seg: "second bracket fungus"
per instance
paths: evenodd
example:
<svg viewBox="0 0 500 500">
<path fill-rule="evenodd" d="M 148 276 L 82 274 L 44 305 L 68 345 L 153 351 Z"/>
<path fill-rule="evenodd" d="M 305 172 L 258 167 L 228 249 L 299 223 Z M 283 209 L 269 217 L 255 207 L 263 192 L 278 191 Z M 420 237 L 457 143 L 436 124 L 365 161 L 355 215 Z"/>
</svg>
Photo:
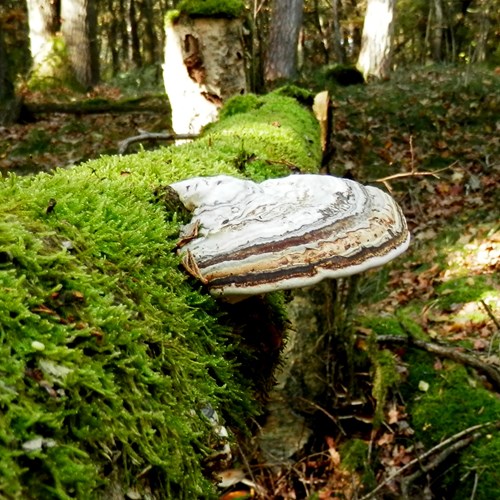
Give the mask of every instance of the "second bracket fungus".
<svg viewBox="0 0 500 500">
<path fill-rule="evenodd" d="M 405 218 L 400 208 L 392 197 L 380 189 L 344 179 L 323 175 L 292 175 L 259 183 L 228 176 L 202 177 L 191 178 L 171 185 L 184 205 L 193 215 L 191 223 L 183 227 L 179 247 L 184 267 L 209 287 L 212 295 L 221 295 L 234 302 L 251 295 L 312 285 L 326 278 L 339 278 L 349 276 L 384 264 L 406 251 L 410 238 Z"/>
</svg>

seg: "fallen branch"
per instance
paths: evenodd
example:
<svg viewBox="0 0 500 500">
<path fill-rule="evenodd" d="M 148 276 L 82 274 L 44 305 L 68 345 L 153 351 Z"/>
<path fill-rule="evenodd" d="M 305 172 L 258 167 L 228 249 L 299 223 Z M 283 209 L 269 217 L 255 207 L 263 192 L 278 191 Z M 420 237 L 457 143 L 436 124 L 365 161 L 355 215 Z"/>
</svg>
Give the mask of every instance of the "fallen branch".
<svg viewBox="0 0 500 500">
<path fill-rule="evenodd" d="M 133 136 L 123 140 L 118 143 L 118 153 L 123 155 L 131 144 L 136 142 L 153 141 L 159 140 L 166 141 L 170 141 L 190 139 L 194 139 L 198 137 L 198 134 L 184 134 L 162 133 L 155 133 L 143 132 L 137 136 Z"/>
<path fill-rule="evenodd" d="M 500 322 L 494 315 L 491 308 L 490 307 L 485 301 L 481 299 L 480 301 L 486 312 L 499 331 L 500 331 Z"/>
<path fill-rule="evenodd" d="M 28 112 L 32 114 L 54 113 L 69 114 L 78 114 L 123 113 L 129 113 L 136 112 L 140 113 L 145 112 L 164 113 L 169 111 L 168 101 L 165 98 L 159 99 L 143 97 L 145 98 L 130 99 L 119 101 L 109 101 L 104 99 L 88 100 L 73 102 L 46 102 L 42 103 L 24 102 L 23 105 Z"/>
<path fill-rule="evenodd" d="M 460 351 L 456 348 L 416 339 L 411 336 L 406 337 L 393 335 L 376 335 L 377 342 L 383 343 L 406 344 L 410 346 L 419 348 L 431 353 L 436 354 L 441 357 L 446 358 L 471 367 L 477 370 L 485 375 L 498 391 L 500 391 L 500 370 L 491 364 L 483 361 L 473 355 L 464 353 Z"/>
<path fill-rule="evenodd" d="M 408 498 L 408 493 L 411 486 L 417 479 L 440 466 L 449 457 L 460 450 L 468 446 L 473 442 L 483 436 L 483 432 L 476 432 L 467 437 L 455 442 L 445 449 L 426 464 L 421 464 L 419 469 L 418 469 L 412 474 L 401 481 L 401 490 L 403 498 Z"/>
<path fill-rule="evenodd" d="M 417 465 L 421 465 L 421 470 L 411 475 L 408 479 L 415 480 L 418 476 L 431 470 L 443 462 L 448 456 L 471 443 L 483 435 L 481 432 L 475 432 L 491 427 L 500 428 L 500 421 L 480 424 L 470 427 L 453 435 L 417 457 L 406 464 L 387 478 L 371 491 L 358 500 L 369 500 L 390 483 L 407 471 Z M 440 454 L 426 465 L 422 465 L 424 461 L 441 450 L 443 450 Z"/>
</svg>

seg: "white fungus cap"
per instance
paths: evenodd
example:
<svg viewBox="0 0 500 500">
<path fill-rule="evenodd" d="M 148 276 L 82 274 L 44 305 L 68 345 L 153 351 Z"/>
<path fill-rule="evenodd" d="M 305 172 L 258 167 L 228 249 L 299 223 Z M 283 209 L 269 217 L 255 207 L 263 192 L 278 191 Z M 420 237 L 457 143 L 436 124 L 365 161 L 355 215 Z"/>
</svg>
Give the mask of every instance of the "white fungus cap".
<svg viewBox="0 0 500 500">
<path fill-rule="evenodd" d="M 204 281 L 214 295 L 222 295 L 237 300 L 245 296 L 312 285 L 326 278 L 346 277 L 385 264 L 408 249 L 410 237 L 403 213 L 393 198 L 382 190 L 349 180 L 323 175 L 293 175 L 288 177 L 268 180 L 260 183 L 226 176 L 198 177 L 172 184 L 186 208 L 193 211 L 193 218 L 181 235 L 185 244 L 179 249 L 186 269 Z M 199 229 L 196 235 L 189 235 L 194 226 Z"/>
</svg>

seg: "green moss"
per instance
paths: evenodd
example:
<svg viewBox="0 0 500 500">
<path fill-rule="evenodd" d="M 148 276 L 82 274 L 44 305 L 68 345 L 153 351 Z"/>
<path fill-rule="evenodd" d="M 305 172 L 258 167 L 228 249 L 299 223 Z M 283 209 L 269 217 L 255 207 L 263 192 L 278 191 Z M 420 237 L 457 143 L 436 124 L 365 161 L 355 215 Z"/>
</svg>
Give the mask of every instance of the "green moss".
<svg viewBox="0 0 500 500">
<path fill-rule="evenodd" d="M 44 498 L 71 496 L 86 498 L 106 485 L 107 469 L 117 468 L 130 471 L 123 484 L 136 487 L 134 478 L 144 467 L 153 466 L 143 481 L 161 481 L 167 487 L 178 486 L 180 499 L 210 492 L 209 483 L 202 478 L 198 463 L 203 450 L 196 442 L 209 431 L 196 410 L 222 396 L 228 401 L 236 396 L 245 406 L 244 388 L 233 382 L 229 361 L 224 359 L 226 330 L 209 315 L 210 300 L 195 293 L 186 283 L 172 249 L 179 230 L 176 223 L 166 223 L 161 209 L 153 203 L 147 190 L 102 178 L 96 182 L 91 175 L 81 176 L 76 172 L 61 172 L 53 178 L 42 176 L 25 183 L 26 190 L 10 189 L 2 190 L 2 219 L 8 222 L 3 232 L 2 248 L 9 258 L 0 275 L 3 292 L 0 302 L 1 357 L 4 361 L 0 370 L 5 389 L 0 398 L 4 438 L 0 442 L 1 462 L 30 470 L 18 476 L 18 495 L 29 497 L 29 491 L 45 492 Z M 24 444 L 39 437 L 55 443 L 54 447 L 23 451 Z M 39 209 L 48 202 L 47 189 L 58 204 L 51 214 Z"/>
<path fill-rule="evenodd" d="M 177 9 L 172 9 L 168 11 L 167 11 L 165 15 L 165 24 L 168 26 L 175 23 L 179 18 L 181 16 L 181 12 Z"/>
<path fill-rule="evenodd" d="M 341 443 L 340 450 L 343 466 L 352 471 L 360 471 L 364 469 L 367 461 L 369 451 L 368 444 L 364 441 L 360 439 L 352 439 Z"/>
<path fill-rule="evenodd" d="M 245 6 L 244 0 L 182 0 L 177 7 L 179 11 L 193 17 L 238 17 L 243 13 Z"/>
<path fill-rule="evenodd" d="M 372 362 L 373 370 L 373 381 L 372 394 L 375 400 L 376 404 L 374 416 L 374 426 L 377 427 L 382 423 L 384 416 L 384 411 L 385 405 L 389 391 L 393 386 L 401 380 L 397 371 L 396 362 L 394 356 L 390 350 L 378 350 L 375 344 L 370 351 L 370 358 Z"/>
<path fill-rule="evenodd" d="M 53 154 L 53 145 L 51 148 L 51 142 L 52 138 L 50 134 L 48 134 L 44 128 L 32 128 L 27 135 L 24 141 L 20 143 L 13 149 L 12 154 L 16 156 L 28 156 L 31 154 L 38 154 L 46 152 L 50 149 Z"/>
<path fill-rule="evenodd" d="M 363 317 L 358 320 L 363 326 L 372 330 L 374 334 L 379 335 L 395 335 L 404 336 L 405 334 L 398 319 L 392 316 L 383 317 L 375 316 L 371 316 L 367 317 Z"/>
<path fill-rule="evenodd" d="M 376 486 L 376 480 L 375 475 L 369 464 L 369 448 L 368 443 L 360 439 L 351 439 L 341 444 L 339 451 L 341 456 L 342 466 L 351 472 L 357 472 L 361 474 L 361 479 L 366 491 L 369 491 Z"/>
<path fill-rule="evenodd" d="M 445 363 L 445 369 L 438 371 L 434 370 L 428 357 L 417 360 L 412 357 L 409 382 L 419 396 L 414 402 L 411 413 L 415 429 L 418 433 L 419 437 L 429 443 L 436 442 L 473 425 L 490 421 L 494 421 L 500 419 L 500 403 L 491 392 L 482 387 L 464 368 L 453 363 Z M 429 389 L 424 392 L 418 390 L 418 384 L 422 380 L 429 384 Z M 457 420 L 457 415 L 461 416 Z"/>
<path fill-rule="evenodd" d="M 273 92 L 276 94 L 294 98 L 299 102 L 305 105 L 312 106 L 314 99 L 314 93 L 304 88 L 292 84 L 288 84 L 278 88 Z"/>
<path fill-rule="evenodd" d="M 272 93 L 258 98 L 257 104 L 252 97 L 234 101 L 236 105 L 240 102 L 252 105 L 251 111 L 225 114 L 222 121 L 208 126 L 204 135 L 198 142 L 199 148 L 206 150 L 214 147 L 219 151 L 233 157 L 233 166 L 244 174 L 256 180 L 287 175 L 298 171 L 305 172 L 317 172 L 321 159 L 321 148 L 319 142 L 319 126 L 312 114 L 304 107 L 297 105 L 297 101 L 291 98 Z"/>
<path fill-rule="evenodd" d="M 492 285 L 488 282 L 484 276 L 465 276 L 446 281 L 438 286 L 436 291 L 439 295 L 439 306 L 445 309 L 450 309 L 455 304 L 460 304 L 478 301 L 485 298 L 492 290 Z"/>
<path fill-rule="evenodd" d="M 480 382 L 463 367 L 447 361 L 443 370 L 435 370 L 431 359 L 424 353 L 411 351 L 408 359 L 410 368 L 407 389 L 403 388 L 403 394 L 412 398 L 409 408 L 413 426 L 416 432 L 416 438 L 430 447 L 447 438 L 474 425 L 489 422 L 497 422 L 500 418 L 500 402 L 494 394 L 483 387 Z M 463 452 L 454 460 L 455 466 L 449 468 L 443 475 L 443 484 L 452 498 L 470 498 L 473 486 L 475 473 L 479 474 L 479 480 L 475 498 L 488 499 L 498 497 L 500 450 L 500 437 L 496 431 L 481 438 Z M 428 391 L 423 391 L 418 389 L 420 381 L 428 382 Z M 452 493 L 448 488 L 452 486 L 458 489 Z"/>
<path fill-rule="evenodd" d="M 258 412 L 253 391 L 265 382 L 246 378 L 236 364 L 250 354 L 259 359 L 259 346 L 242 354 L 245 346 L 235 341 L 238 330 L 249 334 L 264 316 L 264 324 L 284 328 L 281 297 L 272 296 L 249 313 L 255 315 L 249 328 L 207 294 L 202 285 L 182 272 L 175 248 L 183 215 L 166 195 L 165 185 L 190 176 L 219 174 L 248 175 L 246 164 L 241 171 L 234 165 L 243 141 L 248 155 L 258 157 L 296 161 L 301 147 L 313 150 L 317 139 L 289 145 L 302 132 L 297 128 L 309 121 L 307 111 L 292 100 L 272 96 L 262 99 L 259 118 L 253 120 L 245 113 L 226 118 L 227 134 L 222 123 L 208 130 L 198 142 L 124 157 L 103 157 L 75 168 L 29 178 L 8 177 L 0 183 L 0 407 L 0 496 L 10 498 L 106 498 L 114 488 L 153 491 L 162 498 L 210 498 L 213 494 L 212 484 L 203 475 L 201 463 L 208 453 L 212 430 L 200 411 L 208 403 L 243 433 L 246 421 Z M 277 104 L 284 133 L 274 146 L 266 137 L 271 114 Z M 252 172 L 257 179 L 279 171 L 270 162 L 264 172 Z M 247 122 L 252 122 L 254 135 L 238 137 Z M 276 361 L 277 345 L 269 359 L 269 374 Z M 311 120 L 306 133 L 316 132 Z"/>
<path fill-rule="evenodd" d="M 78 91 L 84 91 L 82 86 L 77 80 L 71 69 L 71 65 L 68 54 L 67 46 L 62 36 L 56 35 L 50 41 L 51 47 L 42 63 L 32 68 L 28 82 L 28 85 L 31 90 L 46 90 L 51 88 L 63 86 Z"/>
<path fill-rule="evenodd" d="M 245 113 L 250 112 L 256 109 L 262 105 L 262 102 L 257 95 L 249 93 L 249 94 L 240 95 L 232 97 L 225 102 L 219 114 L 220 120 L 240 113 Z"/>
</svg>

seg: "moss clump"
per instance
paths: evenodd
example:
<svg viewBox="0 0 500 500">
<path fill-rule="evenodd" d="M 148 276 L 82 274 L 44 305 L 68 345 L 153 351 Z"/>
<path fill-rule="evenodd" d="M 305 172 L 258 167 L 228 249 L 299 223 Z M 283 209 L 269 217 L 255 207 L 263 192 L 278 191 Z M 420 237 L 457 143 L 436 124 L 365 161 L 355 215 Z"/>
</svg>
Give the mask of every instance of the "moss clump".
<svg viewBox="0 0 500 500">
<path fill-rule="evenodd" d="M 368 443 L 360 439 L 351 439 L 341 444 L 339 450 L 342 460 L 342 464 L 349 472 L 356 472 L 361 474 L 361 481 L 366 490 L 369 491 L 376 486 L 376 480 L 375 475 L 369 464 L 369 448 Z"/>
<path fill-rule="evenodd" d="M 167 11 L 165 15 L 165 23 L 168 27 L 169 26 L 173 24 L 178 20 L 181 15 L 181 12 L 177 9 L 172 9 L 168 11 Z"/>
<path fill-rule="evenodd" d="M 113 470 L 129 471 L 122 483 L 138 489 L 160 481 L 171 497 L 188 498 L 210 493 L 210 485 L 201 475 L 198 462 L 205 452 L 199 440 L 210 431 L 198 412 L 205 403 L 217 404 L 217 399 L 249 401 L 242 386 L 233 380 L 231 364 L 225 357 L 227 332 L 210 314 L 211 300 L 196 293 L 187 284 L 172 250 L 179 230 L 175 219 L 166 223 L 162 209 L 154 203 L 146 185 L 135 186 L 99 175 L 99 180 L 75 170 L 13 183 L 1 191 L 2 220 L 6 222 L 2 232 L 2 247 L 8 258 L 1 271 L 2 296 L 0 300 L 1 376 L 3 383 L 0 399 L 2 418 L 0 452 L 2 465 L 19 473 L 3 487 L 3 494 L 28 498 L 33 490 L 47 498 L 77 497 L 88 498 L 105 489 Z M 38 439 L 47 444 L 31 450 L 28 443 Z M 151 465 L 150 471 L 140 482 L 135 476 Z M 49 199 L 58 200 L 54 209 L 48 213 Z"/>
<path fill-rule="evenodd" d="M 452 308 L 454 304 L 458 304 L 477 301 L 484 298 L 484 296 L 493 290 L 493 285 L 489 284 L 484 276 L 474 276 L 476 277 L 463 276 L 447 281 L 437 287 L 437 293 L 439 293 L 439 305 L 446 310 Z"/>
<path fill-rule="evenodd" d="M 295 99 L 301 103 L 305 105 L 312 106 L 314 99 L 314 95 L 311 91 L 301 87 L 291 84 L 287 84 L 275 90 L 276 95 L 281 95 L 291 97 Z"/>
<path fill-rule="evenodd" d="M 230 18 L 239 17 L 244 12 L 245 4 L 243 0 L 182 0 L 177 7 L 179 11 L 193 17 L 226 17 Z"/>
<path fill-rule="evenodd" d="M 372 363 L 374 372 L 372 394 L 376 402 L 376 406 L 374 416 L 374 426 L 377 427 L 382 423 L 384 416 L 384 408 L 389 391 L 396 383 L 400 381 L 396 366 L 396 362 L 393 354 L 387 350 L 378 350 L 376 345 L 372 345 L 370 351 L 370 356 Z"/>
<path fill-rule="evenodd" d="M 240 113 L 245 113 L 250 112 L 256 109 L 262 105 L 262 102 L 257 95 L 253 94 L 243 94 L 245 95 L 234 96 L 227 100 L 224 105 L 219 114 L 220 120 Z"/>
<path fill-rule="evenodd" d="M 210 452 L 211 428 L 200 410 L 208 403 L 243 433 L 245 423 L 257 410 L 253 390 L 261 381 L 245 380 L 235 363 L 241 358 L 235 336 L 237 321 L 207 294 L 200 283 L 186 276 L 174 251 L 183 215 L 163 186 L 186 177 L 219 174 L 246 175 L 233 166 L 240 145 L 218 139 L 224 136 L 222 123 L 195 143 L 122 157 L 103 157 L 75 168 L 29 178 L 8 177 L 0 182 L 0 409 L 0 498 L 107 498 L 115 491 L 153 492 L 156 498 L 210 498 L 213 494 L 212 483 L 203 476 L 201 462 Z M 284 125 L 293 124 L 307 112 L 289 99 L 279 115 Z M 279 301 L 275 298 L 262 305 L 267 320 L 276 316 L 276 325 L 282 325 Z M 260 155 L 266 128 L 264 121 L 262 135 L 244 139 L 247 150 Z M 287 151 L 278 144 L 274 153 L 269 143 L 266 153 L 274 159 Z M 227 119 L 230 131 L 236 126 L 239 115 Z"/>
<path fill-rule="evenodd" d="M 223 120 L 207 127 L 205 136 L 198 141 L 198 146 L 203 149 L 215 148 L 233 157 L 233 166 L 247 176 L 257 180 L 288 175 L 297 172 L 316 172 L 321 160 L 321 148 L 319 142 L 319 125 L 310 112 L 304 107 L 298 105 L 295 99 L 272 93 L 262 97 L 258 97 L 257 101 L 247 96 L 241 100 L 235 100 L 234 104 L 230 104 L 229 109 L 238 109 L 238 103 L 244 103 L 243 107 L 252 105 L 251 111 L 225 114 L 222 110 Z"/>
<path fill-rule="evenodd" d="M 363 75 L 358 69 L 352 66 L 347 65 L 337 64 L 338 65 L 328 66 L 324 71 L 324 77 L 328 83 L 332 82 L 338 85 L 343 86 L 357 85 L 365 83 Z"/>
<path fill-rule="evenodd" d="M 369 316 L 361 318 L 359 320 L 363 327 L 369 328 L 374 334 L 379 335 L 396 335 L 404 336 L 404 332 L 398 319 L 392 316 L 382 317 Z"/>
<path fill-rule="evenodd" d="M 410 373 L 408 383 L 413 399 L 410 406 L 410 412 L 417 439 L 422 441 L 430 447 L 447 438 L 474 425 L 500 421 L 500 401 L 463 367 L 450 362 L 445 363 L 444 370 L 435 370 L 429 357 L 424 353 L 411 351 L 409 359 Z M 458 488 L 451 496 L 455 498 L 470 498 L 473 487 L 475 473 L 480 474 L 475 498 L 488 499 L 500 496 L 498 464 L 500 464 L 500 436 L 497 431 L 492 431 L 491 435 L 486 434 L 458 456 L 458 466 L 452 466 L 444 473 L 443 486 L 450 495 L 449 487 Z M 429 385 L 428 391 L 423 392 L 418 390 L 419 381 L 426 381 Z"/>
<path fill-rule="evenodd" d="M 415 429 L 419 433 L 419 437 L 429 443 L 434 443 L 473 425 L 500 419 L 500 403 L 491 392 L 482 387 L 464 368 L 453 363 L 445 363 L 445 370 L 435 371 L 427 357 L 419 360 L 412 357 L 410 377 L 408 381 L 419 396 L 413 403 L 411 413 Z M 429 384 L 429 390 L 423 393 L 418 391 L 418 385 L 421 379 Z M 461 416 L 457 420 L 457 415 Z"/>
<path fill-rule="evenodd" d="M 31 90 L 45 90 L 61 86 L 72 89 L 75 91 L 80 92 L 85 90 L 77 80 L 71 69 L 71 65 L 69 61 L 68 51 L 66 43 L 61 36 L 53 36 L 50 42 L 50 50 L 48 50 L 42 63 L 38 63 L 31 71 L 30 76 L 28 81 L 28 85 Z"/>
</svg>

